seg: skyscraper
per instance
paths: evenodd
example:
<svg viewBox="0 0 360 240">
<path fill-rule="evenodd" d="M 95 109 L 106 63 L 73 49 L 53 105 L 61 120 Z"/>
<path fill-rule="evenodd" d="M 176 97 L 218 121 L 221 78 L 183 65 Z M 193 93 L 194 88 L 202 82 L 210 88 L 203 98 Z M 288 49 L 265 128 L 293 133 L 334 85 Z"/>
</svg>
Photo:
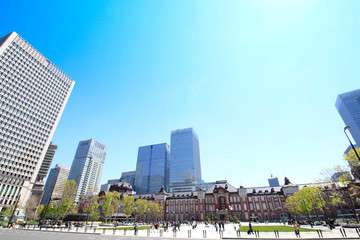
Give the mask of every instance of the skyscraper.
<svg viewBox="0 0 360 240">
<path fill-rule="evenodd" d="M 97 192 L 99 188 L 103 167 L 106 155 L 107 147 L 93 139 L 88 140 L 80 141 L 71 167 L 68 179 L 76 182 L 78 188 L 76 193 L 75 202 L 78 202 L 81 196 L 90 192 Z"/>
<path fill-rule="evenodd" d="M 43 205 L 47 204 L 51 199 L 57 199 L 61 198 L 62 191 L 62 187 L 63 187 L 67 179 L 69 174 L 70 168 L 59 164 L 58 164 L 54 167 L 56 168 L 51 169 L 44 188 L 44 193 L 42 197 L 41 202 L 40 204 Z"/>
<path fill-rule="evenodd" d="M 271 175 L 271 178 L 268 179 L 269 186 L 272 187 L 276 187 L 280 186 L 279 181 L 277 177 L 274 177 L 274 179 Z"/>
<path fill-rule="evenodd" d="M 53 145 L 52 142 L 51 142 L 48 148 L 43 161 L 39 170 L 34 186 L 32 192 L 32 194 L 36 196 L 41 197 L 43 193 L 44 181 L 45 178 L 48 173 L 49 170 L 56 151 L 57 149 L 57 145 Z"/>
<path fill-rule="evenodd" d="M 24 204 L 31 195 L 31 191 L 36 182 L 39 170 L 56 128 L 74 85 L 74 81 L 16 33 L 13 32 L 0 39 L 0 211 L 3 206 L 12 204 L 21 195 L 20 202 Z"/>
<path fill-rule="evenodd" d="M 192 128 L 185 129 L 177 130 L 171 132 L 171 144 L 169 180 L 169 186 L 168 188 L 170 192 L 175 191 L 184 191 L 195 190 L 199 185 L 202 181 L 201 172 L 200 157 L 199 144 L 198 136 Z"/>
<path fill-rule="evenodd" d="M 169 166 L 168 168 L 169 153 L 170 149 L 168 144 L 164 143 L 160 144 L 139 147 L 135 177 L 135 189 L 137 194 L 158 193 L 162 186 L 167 187 L 168 183 L 168 174 Z"/>
<path fill-rule="evenodd" d="M 120 179 L 121 181 L 131 184 L 134 188 L 135 182 L 136 171 L 128 171 L 126 172 L 122 172 Z"/>
<path fill-rule="evenodd" d="M 360 146 L 360 89 L 338 95 L 335 105 L 340 115 L 344 122 L 345 126 L 350 126 L 349 130 L 352 136 L 355 141 L 357 146 Z"/>
</svg>

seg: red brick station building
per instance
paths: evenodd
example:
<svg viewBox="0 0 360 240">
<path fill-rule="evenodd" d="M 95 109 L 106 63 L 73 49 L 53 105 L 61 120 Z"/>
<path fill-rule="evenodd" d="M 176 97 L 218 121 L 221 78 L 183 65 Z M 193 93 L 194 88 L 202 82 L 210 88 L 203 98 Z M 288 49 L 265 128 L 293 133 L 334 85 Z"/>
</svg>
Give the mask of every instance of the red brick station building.
<svg viewBox="0 0 360 240">
<path fill-rule="evenodd" d="M 132 195 L 136 201 L 138 199 L 145 199 L 149 202 L 153 201 L 159 204 L 163 211 L 162 216 L 156 218 L 157 221 L 183 221 L 196 219 L 202 221 L 208 216 L 211 219 L 225 220 L 230 218 L 230 216 L 235 216 L 241 221 L 286 221 L 291 217 L 286 208 L 285 201 L 286 198 L 299 190 L 299 186 L 291 184 L 289 180 L 287 185 L 276 187 L 263 187 L 245 188 L 241 186 L 237 189 L 225 180 L 223 181 L 218 181 L 207 190 L 205 191 L 201 189 L 197 191 L 167 193 L 163 187 L 157 194 L 148 194 L 140 195 L 132 194 L 133 190 L 130 184 L 122 182 L 116 183 L 110 187 L 109 191 L 117 191 L 121 193 L 121 196 L 128 195 Z M 114 217 L 119 220 L 123 214 L 121 205 L 119 211 Z M 148 216 L 145 215 L 137 221 L 144 221 L 148 220 Z"/>
</svg>

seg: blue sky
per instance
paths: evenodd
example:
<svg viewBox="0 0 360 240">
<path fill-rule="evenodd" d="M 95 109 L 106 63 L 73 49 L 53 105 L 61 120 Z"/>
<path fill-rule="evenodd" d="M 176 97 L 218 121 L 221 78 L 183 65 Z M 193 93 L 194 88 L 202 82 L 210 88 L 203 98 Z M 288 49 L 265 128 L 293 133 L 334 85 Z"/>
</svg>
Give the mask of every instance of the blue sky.
<svg viewBox="0 0 360 240">
<path fill-rule="evenodd" d="M 342 155 L 348 144 L 343 132 L 344 125 L 334 106 L 338 94 L 359 88 L 360 60 L 360 1 L 305 0 L 222 1 L 30 1 L 3 0 L 1 8 L 0 36 L 15 31 L 72 78 L 76 83 L 52 141 L 59 146 L 52 165 L 59 163 L 70 167 L 79 141 L 93 138 L 109 146 L 101 183 L 105 183 L 108 179 L 119 178 L 123 171 L 135 170 L 138 147 L 163 142 L 170 143 L 170 131 L 193 126 L 199 137 L 203 180 L 208 181 L 226 179 L 234 186 L 265 186 L 270 173 L 279 178 L 281 185 L 285 176 L 295 183 L 312 182 L 322 169 L 343 163 Z"/>
</svg>

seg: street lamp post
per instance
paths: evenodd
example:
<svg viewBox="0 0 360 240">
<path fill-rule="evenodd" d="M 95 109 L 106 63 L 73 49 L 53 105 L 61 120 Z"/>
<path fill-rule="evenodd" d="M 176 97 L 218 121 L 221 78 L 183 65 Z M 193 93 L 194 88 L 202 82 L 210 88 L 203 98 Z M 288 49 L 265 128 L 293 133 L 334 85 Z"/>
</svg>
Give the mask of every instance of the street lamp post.
<svg viewBox="0 0 360 240">
<path fill-rule="evenodd" d="M 8 223 L 8 227 L 11 227 L 13 221 L 14 215 L 18 205 L 20 198 L 21 194 L 19 194 L 17 198 L 17 200 L 13 210 L 10 218 Z M 15 220 L 14 222 L 16 222 Z"/>
<path fill-rule="evenodd" d="M 360 158 L 354 146 L 351 141 L 346 132 L 346 130 L 350 129 L 350 126 L 346 126 L 344 129 L 344 132 L 349 142 L 357 157 L 360 163 Z"/>
</svg>

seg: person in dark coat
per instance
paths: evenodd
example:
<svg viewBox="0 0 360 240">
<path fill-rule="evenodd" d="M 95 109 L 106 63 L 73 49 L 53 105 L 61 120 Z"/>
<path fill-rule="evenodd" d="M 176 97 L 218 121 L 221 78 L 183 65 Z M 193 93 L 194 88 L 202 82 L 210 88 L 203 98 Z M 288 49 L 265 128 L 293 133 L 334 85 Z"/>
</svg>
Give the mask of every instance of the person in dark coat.
<svg viewBox="0 0 360 240">
<path fill-rule="evenodd" d="M 250 221 L 249 223 L 249 227 L 248 234 L 253 233 L 253 231 L 252 226 Z"/>
</svg>

